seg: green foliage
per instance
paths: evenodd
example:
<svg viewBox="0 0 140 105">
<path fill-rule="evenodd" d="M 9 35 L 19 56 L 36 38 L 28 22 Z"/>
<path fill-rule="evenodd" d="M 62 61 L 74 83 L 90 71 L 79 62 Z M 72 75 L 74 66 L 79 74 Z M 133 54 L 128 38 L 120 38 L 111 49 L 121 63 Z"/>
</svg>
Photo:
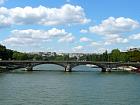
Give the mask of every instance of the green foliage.
<svg viewBox="0 0 140 105">
<path fill-rule="evenodd" d="M 85 59 L 86 61 L 88 56 L 84 55 L 85 56 L 81 56 L 79 60 L 84 61 Z"/>
<path fill-rule="evenodd" d="M 140 51 L 136 50 L 132 51 L 130 51 L 128 52 L 129 60 L 130 61 L 134 62 L 139 61 L 140 61 Z"/>
<path fill-rule="evenodd" d="M 139 61 L 140 63 L 140 51 L 137 50 L 125 52 L 120 52 L 120 50 L 118 49 L 114 49 L 110 52 L 112 53 L 108 53 L 106 50 L 103 54 L 97 54 L 85 55 L 81 57 L 80 56 L 80 60 L 93 61 L 105 61 L 108 62 L 106 61 L 119 62 L 138 62 Z"/>
<path fill-rule="evenodd" d="M 48 60 L 65 61 L 71 60 L 76 61 L 76 60 L 85 61 L 104 61 L 121 62 L 140 62 L 140 51 L 138 50 L 132 50 L 125 52 L 120 52 L 120 50 L 118 49 L 113 49 L 109 54 L 106 50 L 104 53 L 100 54 L 86 54 L 88 55 L 84 54 L 83 56 L 77 58 L 76 56 L 71 58 L 70 59 L 68 54 L 66 54 L 62 56 L 62 55 L 46 56 L 42 56 L 38 54 L 33 54 L 23 53 L 15 51 L 8 49 L 6 49 L 6 47 L 2 45 L 0 45 L 0 60 Z"/>
<path fill-rule="evenodd" d="M 33 60 L 43 60 L 42 56 L 41 56 L 37 54 L 36 53 L 33 57 Z"/>
<path fill-rule="evenodd" d="M 64 56 L 56 56 L 54 60 L 59 61 L 63 61 L 64 60 Z"/>
<path fill-rule="evenodd" d="M 69 59 L 69 55 L 65 55 L 63 56 L 65 61 L 68 61 Z"/>
<path fill-rule="evenodd" d="M 124 62 L 130 61 L 129 60 L 129 58 L 127 53 L 125 52 L 121 52 L 119 61 Z"/>
<path fill-rule="evenodd" d="M 8 49 L 6 49 L 6 47 L 2 45 L 0 45 L 0 59 L 5 60 L 12 59 L 13 51 Z"/>
<path fill-rule="evenodd" d="M 28 54 L 24 53 L 22 53 L 14 51 L 13 54 L 12 58 L 15 60 L 28 60 Z"/>
<path fill-rule="evenodd" d="M 108 58 L 108 54 L 107 49 L 102 55 L 102 60 L 104 61 L 108 61 L 109 59 Z"/>
<path fill-rule="evenodd" d="M 0 52 L 3 51 L 7 50 L 6 49 L 6 47 L 0 44 Z"/>
<path fill-rule="evenodd" d="M 121 53 L 119 49 L 115 49 L 113 50 L 112 50 L 110 59 L 112 60 L 110 61 L 116 62 L 120 61 L 120 55 Z"/>
</svg>

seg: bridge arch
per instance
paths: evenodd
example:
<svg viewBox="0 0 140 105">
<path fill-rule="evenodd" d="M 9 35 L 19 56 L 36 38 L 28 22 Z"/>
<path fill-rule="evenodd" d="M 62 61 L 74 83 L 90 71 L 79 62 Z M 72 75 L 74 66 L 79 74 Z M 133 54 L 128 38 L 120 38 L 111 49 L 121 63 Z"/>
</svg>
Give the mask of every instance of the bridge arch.
<svg viewBox="0 0 140 105">
<path fill-rule="evenodd" d="M 36 67 L 40 65 L 48 65 L 46 64 L 56 65 L 64 68 L 65 70 L 65 65 L 63 64 L 58 63 L 54 62 L 49 62 L 45 63 L 34 63 L 31 65 L 33 70 L 34 67 Z"/>
<path fill-rule="evenodd" d="M 82 65 L 84 64 L 82 64 L 80 65 L 74 66 L 72 69 L 72 71 L 79 71 L 84 72 L 88 71 L 86 72 L 97 71 L 101 71 L 101 68 L 96 65 L 92 65 L 94 66 L 87 64 Z"/>
<path fill-rule="evenodd" d="M 93 63 L 79 63 L 75 64 L 71 64 L 71 69 L 72 69 L 79 66 L 83 65 L 87 66 L 85 65 L 93 65 L 97 67 L 95 68 L 99 68 L 104 69 L 104 66 L 99 64 Z M 92 68 L 92 67 L 91 66 L 91 68 Z"/>
</svg>

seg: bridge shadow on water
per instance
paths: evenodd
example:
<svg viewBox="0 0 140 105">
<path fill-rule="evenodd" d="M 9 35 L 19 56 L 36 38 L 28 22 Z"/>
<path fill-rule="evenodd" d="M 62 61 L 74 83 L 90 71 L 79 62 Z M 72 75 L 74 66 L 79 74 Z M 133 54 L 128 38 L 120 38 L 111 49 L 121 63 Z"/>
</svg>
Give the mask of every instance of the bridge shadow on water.
<svg viewBox="0 0 140 105">
<path fill-rule="evenodd" d="M 33 71 L 42 71 L 55 72 L 64 72 L 64 68 L 58 65 L 52 64 L 40 64 L 42 65 L 38 65 L 34 67 L 33 66 Z"/>
<path fill-rule="evenodd" d="M 101 72 L 101 68 L 96 68 L 98 67 L 93 68 L 95 67 L 91 67 L 84 65 L 80 65 L 75 67 L 72 69 L 72 72 Z"/>
<path fill-rule="evenodd" d="M 52 64 L 40 64 L 42 65 L 38 65 L 34 67 L 33 66 L 33 71 L 30 72 L 42 72 L 40 71 L 47 72 L 65 72 L 64 67 L 58 65 Z M 77 66 L 73 68 L 72 67 L 72 72 L 101 72 L 101 68 L 96 68 L 98 67 L 94 68 L 84 65 L 80 65 L 78 66 Z M 20 72 L 21 71 L 26 72 L 25 69 L 26 68 L 19 68 L 21 69 L 12 70 L 12 72 Z M 29 72 L 28 70 L 27 72 Z"/>
<path fill-rule="evenodd" d="M 10 72 L 17 73 L 24 73 L 39 72 L 45 72 L 43 73 L 48 72 L 65 72 L 64 68 L 58 65 L 52 64 L 40 64 L 42 65 L 38 65 L 34 67 L 33 66 L 33 71 L 25 71 L 25 68 L 24 68 L 13 70 Z M 86 73 L 91 72 L 97 73 L 101 75 L 106 75 L 113 74 L 117 75 L 117 74 L 121 75 L 126 74 L 124 75 L 129 74 L 133 73 L 131 72 L 123 71 L 119 71 L 105 72 L 101 72 L 101 68 L 96 68 L 98 67 L 95 68 L 84 65 L 81 65 L 77 66 L 73 68 L 72 67 L 72 72 L 69 73 L 76 72 L 88 72 Z"/>
</svg>

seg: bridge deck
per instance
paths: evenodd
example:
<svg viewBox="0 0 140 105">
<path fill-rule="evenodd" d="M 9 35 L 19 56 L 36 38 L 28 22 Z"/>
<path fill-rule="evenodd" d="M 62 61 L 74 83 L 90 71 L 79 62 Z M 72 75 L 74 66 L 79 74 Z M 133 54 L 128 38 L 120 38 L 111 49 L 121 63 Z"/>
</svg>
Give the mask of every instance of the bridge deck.
<svg viewBox="0 0 140 105">
<path fill-rule="evenodd" d="M 133 66 L 139 68 L 140 66 L 140 62 L 124 62 L 126 63 L 122 62 L 103 62 L 87 61 L 37 61 L 21 60 L 1 60 L 0 62 L 0 66 L 4 66 L 3 65 L 8 67 L 12 66 L 12 68 L 15 64 L 18 67 L 24 67 L 28 69 L 28 70 L 32 70 L 33 67 L 41 64 L 56 64 L 61 66 L 65 68 L 65 71 L 71 71 L 72 69 L 73 68 L 77 66 L 82 65 L 90 64 L 95 65 L 102 69 L 102 71 L 106 71 L 109 67 L 110 69 L 112 68 L 116 68 L 120 66 Z"/>
<path fill-rule="evenodd" d="M 127 65 L 132 64 L 136 65 L 134 64 L 139 65 L 140 65 L 140 62 L 104 62 L 100 61 L 102 62 L 88 61 L 36 61 L 22 60 L 1 60 L 0 63 L 85 63 L 89 64 L 87 63 L 92 64 L 90 63 L 95 64 L 129 64 Z"/>
<path fill-rule="evenodd" d="M 24 63 L 29 62 L 33 63 L 36 62 L 34 63 L 38 62 L 36 63 L 40 62 L 38 63 L 43 62 L 54 62 L 63 63 L 61 62 L 68 63 L 66 62 L 73 63 L 73 62 L 80 63 L 90 63 L 94 61 L 42 61 L 38 60 L 40 61 L 27 60 L 1 60 L 0 62 L 26 62 Z M 105 63 L 105 62 L 99 62 L 101 63 Z M 110 62 L 110 63 L 114 63 L 112 62 Z M 98 61 L 97 63 L 99 63 Z M 108 63 L 107 61 L 106 64 L 107 63 Z"/>
</svg>

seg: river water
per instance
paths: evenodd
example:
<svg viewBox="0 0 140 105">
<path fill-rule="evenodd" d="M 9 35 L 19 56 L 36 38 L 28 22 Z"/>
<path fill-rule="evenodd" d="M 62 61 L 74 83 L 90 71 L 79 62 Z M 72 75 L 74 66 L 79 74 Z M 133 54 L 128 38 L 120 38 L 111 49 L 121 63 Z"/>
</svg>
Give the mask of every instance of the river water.
<svg viewBox="0 0 140 105">
<path fill-rule="evenodd" d="M 57 66 L 51 65 L 43 65 L 33 68 L 37 71 L 30 72 L 22 71 L 23 70 L 18 70 L 11 72 L 4 73 L 0 73 L 0 105 L 140 105 L 140 74 L 136 73 L 122 72 L 101 73 L 99 69 L 92 68 L 92 69 L 84 66 L 80 66 L 73 69 L 74 72 L 65 72 L 64 73 L 63 68 Z"/>
</svg>

